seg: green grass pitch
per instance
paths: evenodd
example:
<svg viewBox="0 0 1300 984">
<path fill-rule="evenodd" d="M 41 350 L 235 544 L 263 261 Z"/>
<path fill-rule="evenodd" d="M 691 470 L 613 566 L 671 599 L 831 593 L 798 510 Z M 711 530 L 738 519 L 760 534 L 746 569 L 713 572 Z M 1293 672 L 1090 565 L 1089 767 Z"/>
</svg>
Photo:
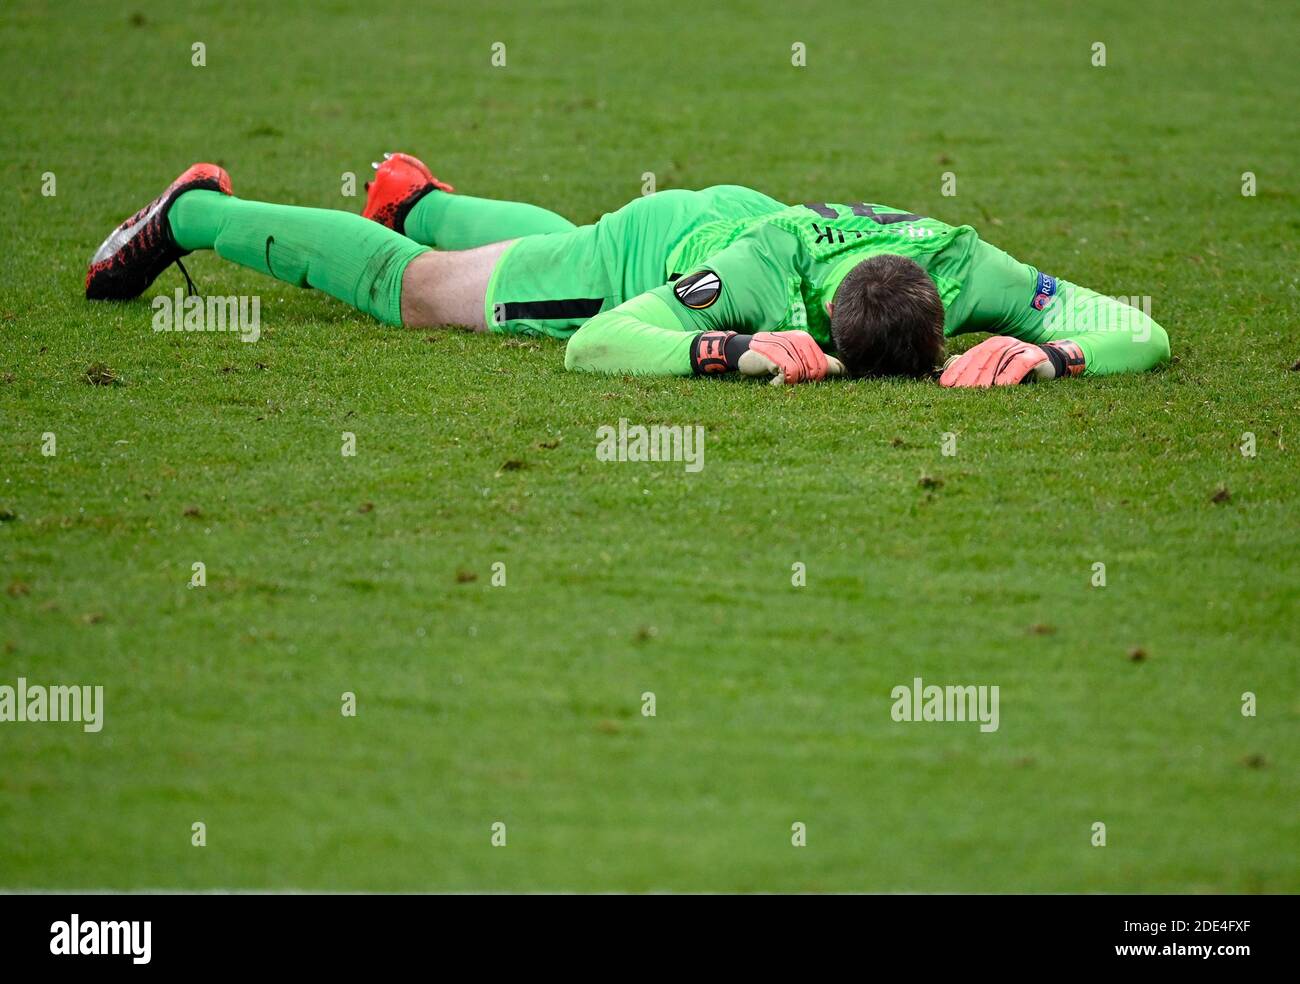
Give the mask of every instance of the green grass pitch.
<svg viewBox="0 0 1300 984">
<path fill-rule="evenodd" d="M 1300 339 L 1296 8 L 1271 3 L 893 4 L 264 3 L 88 5 L 17 1 L 0 12 L 6 103 L 0 151 L 0 683 L 104 685 L 105 727 L 0 722 L 0 887 L 413 890 L 1271 892 L 1300 890 L 1297 656 L 1300 631 Z M 977 393 L 895 381 L 795 387 L 566 375 L 559 344 L 385 328 L 332 301 L 197 254 L 188 264 L 202 291 L 262 297 L 262 338 L 152 332 L 149 296 L 182 285 L 173 269 L 138 303 L 90 305 L 81 296 L 86 261 L 107 231 L 195 159 L 222 162 L 243 197 L 360 211 L 342 178 L 389 149 L 411 150 L 469 194 L 537 201 L 584 223 L 640 194 L 646 171 L 661 188 L 744 182 L 786 201 L 868 199 L 971 225 L 1017 257 L 1110 294 L 1149 295 L 1178 361 L 1156 374 Z M 893 722 L 889 692 L 914 679 L 1000 687 L 1000 728 Z M 595 430 L 618 421 L 706 426 L 706 466 L 598 462 Z M 109 367 L 118 385 L 87 384 L 93 364 Z M 193 563 L 206 564 L 207 587 L 189 588 Z"/>
</svg>

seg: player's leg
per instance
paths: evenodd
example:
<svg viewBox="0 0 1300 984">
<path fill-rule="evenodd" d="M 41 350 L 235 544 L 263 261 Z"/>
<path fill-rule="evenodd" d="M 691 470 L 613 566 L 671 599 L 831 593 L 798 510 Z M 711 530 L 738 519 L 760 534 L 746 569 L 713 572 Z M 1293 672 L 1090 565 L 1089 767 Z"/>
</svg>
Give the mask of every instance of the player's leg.
<svg viewBox="0 0 1300 984">
<path fill-rule="evenodd" d="M 386 154 L 384 162 L 375 164 L 376 176 L 367 186 L 367 202 L 362 214 L 420 243 L 442 250 L 464 250 L 525 236 L 573 230 L 574 224 L 556 213 L 532 204 L 479 198 L 454 193 L 453 187 L 437 179 L 424 163 L 410 154 Z"/>
<path fill-rule="evenodd" d="M 149 205 L 119 225 L 98 249 L 87 273 L 86 296 L 91 299 L 125 299 L 139 296 L 168 265 L 195 249 L 212 249 L 225 258 L 297 286 L 318 288 L 387 323 L 420 327 L 449 323 L 484 328 L 482 299 L 495 260 L 509 244 L 460 253 L 436 254 L 392 230 L 351 213 L 245 201 L 232 197 L 229 175 L 216 165 L 200 164 L 188 169 Z"/>
<path fill-rule="evenodd" d="M 441 250 L 463 250 L 524 236 L 571 231 L 576 225 L 558 214 L 528 203 L 494 200 L 444 192 L 435 189 L 421 199 L 411 211 L 406 220 L 404 234 L 417 242 L 429 245 Z"/>
<path fill-rule="evenodd" d="M 485 297 L 488 285 L 502 255 L 515 241 L 505 241 L 467 250 L 453 251 L 428 251 L 416 257 L 405 268 L 401 289 L 401 316 L 403 325 L 415 328 L 455 325 L 482 331 L 488 327 L 485 317 Z"/>
<path fill-rule="evenodd" d="M 597 224 L 562 233 L 528 236 L 507 244 L 490 274 L 484 295 L 483 317 L 490 331 L 566 339 L 591 317 L 619 303 L 617 288 L 611 278 L 613 272 L 602 253 Z M 444 255 L 459 256 L 470 254 L 454 253 Z"/>
<path fill-rule="evenodd" d="M 349 212 L 246 201 L 213 191 L 197 190 L 180 195 L 166 215 L 175 243 L 185 252 L 210 248 L 225 259 L 297 286 L 319 289 L 388 324 L 402 324 L 402 278 L 408 265 L 429 249 L 393 231 Z"/>
</svg>

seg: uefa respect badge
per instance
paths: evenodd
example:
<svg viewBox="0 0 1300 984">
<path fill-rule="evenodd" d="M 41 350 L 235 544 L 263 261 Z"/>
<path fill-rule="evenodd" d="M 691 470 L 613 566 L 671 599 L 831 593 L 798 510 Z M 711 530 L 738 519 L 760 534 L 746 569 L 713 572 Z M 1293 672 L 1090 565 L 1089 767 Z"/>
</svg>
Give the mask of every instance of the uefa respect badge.
<svg viewBox="0 0 1300 984">
<path fill-rule="evenodd" d="M 1050 304 L 1058 289 L 1058 283 L 1055 277 L 1040 272 L 1038 275 L 1036 291 L 1031 303 L 1036 310 L 1043 310 Z"/>
</svg>

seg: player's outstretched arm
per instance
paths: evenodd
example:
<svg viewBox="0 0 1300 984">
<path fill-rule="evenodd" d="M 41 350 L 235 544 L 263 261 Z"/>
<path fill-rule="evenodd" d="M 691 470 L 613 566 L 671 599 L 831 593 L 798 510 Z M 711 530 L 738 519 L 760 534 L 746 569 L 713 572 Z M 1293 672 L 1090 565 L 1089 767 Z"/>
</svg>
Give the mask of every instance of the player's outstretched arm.
<svg viewBox="0 0 1300 984">
<path fill-rule="evenodd" d="M 1169 362 L 1170 348 L 1167 332 L 1139 308 L 1061 280 L 1061 291 L 1039 320 L 1001 328 L 1008 333 L 989 338 L 947 364 L 940 381 L 943 386 L 974 387 L 1010 384 L 1069 376 L 1146 372 Z"/>
<path fill-rule="evenodd" d="M 1070 340 L 1081 350 L 1084 360 L 1083 375 L 1094 375 L 1144 372 L 1166 364 L 1170 358 L 1170 344 L 1167 332 L 1142 309 L 1074 284 L 1063 282 L 1060 297 L 1045 312 L 1041 329 L 1032 340 L 1040 344 L 1057 344 Z"/>
</svg>

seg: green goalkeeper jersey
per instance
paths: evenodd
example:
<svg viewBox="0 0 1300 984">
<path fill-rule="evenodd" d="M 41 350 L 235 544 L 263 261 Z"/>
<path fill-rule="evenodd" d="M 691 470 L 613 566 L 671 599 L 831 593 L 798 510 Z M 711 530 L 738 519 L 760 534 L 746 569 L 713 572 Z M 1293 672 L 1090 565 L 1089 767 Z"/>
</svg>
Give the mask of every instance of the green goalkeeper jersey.
<svg viewBox="0 0 1300 984">
<path fill-rule="evenodd" d="M 945 335 L 984 330 L 1035 342 L 1070 339 L 1083 349 L 1088 375 L 1149 369 L 1168 359 L 1168 341 L 1163 330 L 1141 311 L 1042 272 L 981 241 L 976 231 L 880 204 L 821 203 L 787 206 L 745 187 L 719 186 L 699 192 L 666 192 L 640 199 L 590 225 L 569 232 L 522 238 L 503 255 L 486 294 L 486 318 L 493 329 L 567 336 L 566 367 L 579 371 L 689 375 L 691 343 L 701 331 L 728 330 L 751 334 L 764 331 L 804 330 L 833 352 L 827 306 L 847 272 L 864 259 L 886 253 L 910 257 L 933 279 L 945 310 Z"/>
<path fill-rule="evenodd" d="M 708 289 L 673 310 L 680 319 L 699 331 L 742 324 L 747 332 L 788 329 L 805 329 L 825 347 L 831 346 L 830 321 L 825 308 L 847 271 L 864 259 L 884 253 L 906 256 L 921 265 L 934 280 L 946 311 L 958 300 L 978 237 L 970 226 L 953 227 L 939 221 L 878 204 L 811 203 L 752 218 L 715 220 L 688 234 L 669 255 L 666 273 L 671 283 L 696 270 L 708 270 L 717 276 L 708 282 Z M 674 296 L 681 300 L 689 287 L 676 288 Z"/>
</svg>

